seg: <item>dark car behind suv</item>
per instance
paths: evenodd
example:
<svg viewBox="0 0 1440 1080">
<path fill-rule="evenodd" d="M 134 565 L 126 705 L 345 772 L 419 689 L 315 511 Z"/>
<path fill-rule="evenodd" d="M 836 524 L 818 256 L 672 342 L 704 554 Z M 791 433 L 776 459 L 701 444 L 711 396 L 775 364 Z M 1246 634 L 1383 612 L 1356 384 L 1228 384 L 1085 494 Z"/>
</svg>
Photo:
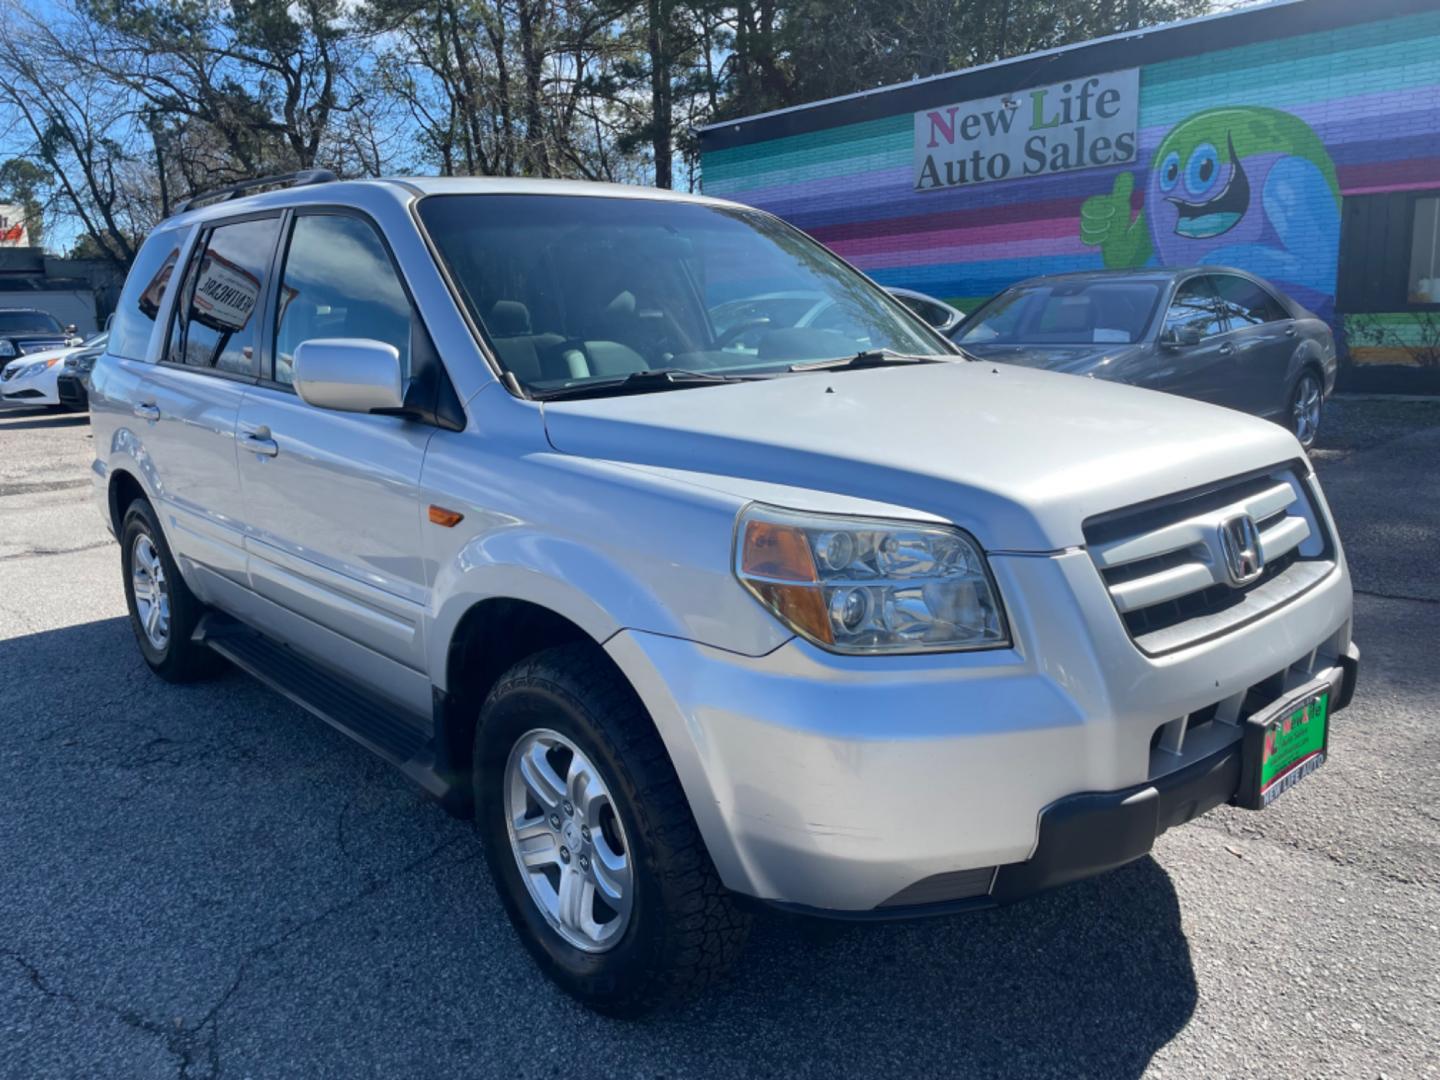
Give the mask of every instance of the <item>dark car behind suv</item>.
<svg viewBox="0 0 1440 1080">
<path fill-rule="evenodd" d="M 0 368 L 16 357 L 30 353 L 62 348 L 71 343 L 74 329 L 67 329 L 50 313 L 34 309 L 13 308 L 0 310 Z"/>
<path fill-rule="evenodd" d="M 1320 424 L 1324 400 L 1335 387 L 1336 353 L 1332 333 L 1324 321 L 1258 277 L 1231 268 L 1204 266 L 1133 271 L 1097 271 L 1032 278 L 1007 289 L 972 314 L 953 336 L 966 351 L 980 358 L 1091 376 L 1179 394 L 1269 418 L 1290 428 L 1305 447 L 1312 445 Z"/>
</svg>

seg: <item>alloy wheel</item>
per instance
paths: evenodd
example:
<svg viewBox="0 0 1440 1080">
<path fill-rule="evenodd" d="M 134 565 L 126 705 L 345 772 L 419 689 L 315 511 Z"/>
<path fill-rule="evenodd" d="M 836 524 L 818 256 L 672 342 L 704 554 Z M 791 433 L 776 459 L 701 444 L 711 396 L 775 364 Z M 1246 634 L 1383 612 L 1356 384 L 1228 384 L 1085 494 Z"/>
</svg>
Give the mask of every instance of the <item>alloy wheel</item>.
<svg viewBox="0 0 1440 1080">
<path fill-rule="evenodd" d="M 147 639 L 154 648 L 163 651 L 168 643 L 170 631 L 170 597 L 164 567 L 158 551 L 150 537 L 142 533 L 136 537 L 132 548 L 131 573 L 132 591 L 138 617 Z"/>
<path fill-rule="evenodd" d="M 1321 419 L 1322 397 L 1319 384 L 1313 375 L 1306 374 L 1297 382 L 1292 401 L 1292 430 L 1303 446 L 1309 447 L 1315 439 Z"/>
<path fill-rule="evenodd" d="M 619 942 L 629 922 L 635 890 L 633 859 L 611 792 L 599 770 L 572 741 L 552 729 L 534 729 L 519 737 L 507 760 L 504 783 L 506 824 L 512 850 L 529 895 L 552 927 L 567 943 L 585 952 L 603 952 Z"/>
</svg>

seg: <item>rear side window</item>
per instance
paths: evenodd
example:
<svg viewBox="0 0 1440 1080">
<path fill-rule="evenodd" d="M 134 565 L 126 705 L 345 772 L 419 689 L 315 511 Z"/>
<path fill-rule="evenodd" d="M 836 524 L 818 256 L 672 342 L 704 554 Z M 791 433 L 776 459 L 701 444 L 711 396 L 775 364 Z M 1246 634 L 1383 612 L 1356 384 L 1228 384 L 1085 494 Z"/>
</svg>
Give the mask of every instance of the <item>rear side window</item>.
<svg viewBox="0 0 1440 1080">
<path fill-rule="evenodd" d="M 371 224 L 351 215 L 307 214 L 296 217 L 286 257 L 279 302 L 275 356 L 275 381 L 288 385 L 292 383 L 294 350 L 306 340 L 321 338 L 363 338 L 392 345 L 399 351 L 404 378 L 410 375 L 411 304 L 383 243 Z"/>
<path fill-rule="evenodd" d="M 1233 275 L 1216 275 L 1213 279 L 1232 329 L 1289 319 L 1290 315 L 1274 296 L 1255 282 Z"/>
<path fill-rule="evenodd" d="M 133 360 L 146 361 L 150 338 L 166 289 L 175 270 L 184 233 L 180 230 L 172 229 L 153 233 L 142 247 L 128 274 L 111 324 L 108 350 L 111 354 Z"/>
<path fill-rule="evenodd" d="M 1202 339 L 1226 332 L 1226 325 L 1209 277 L 1196 277 L 1183 282 L 1179 287 L 1166 313 L 1164 331 L 1190 326 L 1198 330 Z"/>
<path fill-rule="evenodd" d="M 171 363 L 247 376 L 259 374 L 257 326 L 263 301 L 265 281 L 278 233 L 279 219 L 272 217 L 220 225 L 208 233 L 189 266 L 180 299 L 181 311 L 172 328 L 167 357 Z"/>
</svg>

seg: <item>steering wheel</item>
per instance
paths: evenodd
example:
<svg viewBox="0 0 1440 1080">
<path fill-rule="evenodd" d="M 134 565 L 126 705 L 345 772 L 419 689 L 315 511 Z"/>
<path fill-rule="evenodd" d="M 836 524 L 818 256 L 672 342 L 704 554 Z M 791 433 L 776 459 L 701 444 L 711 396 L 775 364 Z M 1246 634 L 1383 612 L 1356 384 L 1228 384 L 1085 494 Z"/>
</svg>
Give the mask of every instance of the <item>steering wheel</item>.
<svg viewBox="0 0 1440 1080">
<path fill-rule="evenodd" d="M 717 348 L 723 349 L 748 330 L 771 325 L 773 320 L 767 316 L 759 316 L 743 320 L 730 326 L 716 337 L 715 344 Z"/>
</svg>

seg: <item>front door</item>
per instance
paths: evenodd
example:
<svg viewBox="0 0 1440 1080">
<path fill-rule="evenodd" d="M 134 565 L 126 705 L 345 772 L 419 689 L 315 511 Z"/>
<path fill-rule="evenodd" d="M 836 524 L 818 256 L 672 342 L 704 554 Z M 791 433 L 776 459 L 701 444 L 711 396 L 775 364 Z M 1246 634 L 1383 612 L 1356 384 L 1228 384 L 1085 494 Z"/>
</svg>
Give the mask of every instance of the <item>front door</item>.
<svg viewBox="0 0 1440 1080">
<path fill-rule="evenodd" d="M 1235 347 L 1228 334 L 1228 328 L 1208 275 L 1197 275 L 1180 283 L 1167 309 L 1162 330 L 1162 343 L 1157 360 L 1137 381 L 1139 385 L 1223 405 L 1229 405 L 1235 370 Z M 1170 346 L 1162 344 L 1168 332 L 1191 328 L 1199 333 L 1199 343 Z"/>
<path fill-rule="evenodd" d="M 426 571 L 420 554 L 422 511 L 417 494 L 422 463 L 433 428 L 398 417 L 325 411 L 306 404 L 291 387 L 293 356 L 297 345 L 312 338 L 366 338 L 395 345 L 408 365 L 415 320 L 411 304 L 379 235 L 365 218 L 336 212 L 301 212 L 293 218 L 281 272 L 271 376 L 248 390 L 240 408 L 237 443 L 251 587 L 265 602 L 251 617 L 282 638 L 418 713 L 428 715 L 431 705 L 422 634 L 428 598 Z"/>
<path fill-rule="evenodd" d="M 1273 417 L 1284 411 L 1289 405 L 1287 379 L 1298 342 L 1294 319 L 1280 301 L 1259 283 L 1236 274 L 1213 274 L 1214 283 L 1229 322 L 1237 353 L 1234 389 L 1230 404 L 1251 414 Z"/>
</svg>

